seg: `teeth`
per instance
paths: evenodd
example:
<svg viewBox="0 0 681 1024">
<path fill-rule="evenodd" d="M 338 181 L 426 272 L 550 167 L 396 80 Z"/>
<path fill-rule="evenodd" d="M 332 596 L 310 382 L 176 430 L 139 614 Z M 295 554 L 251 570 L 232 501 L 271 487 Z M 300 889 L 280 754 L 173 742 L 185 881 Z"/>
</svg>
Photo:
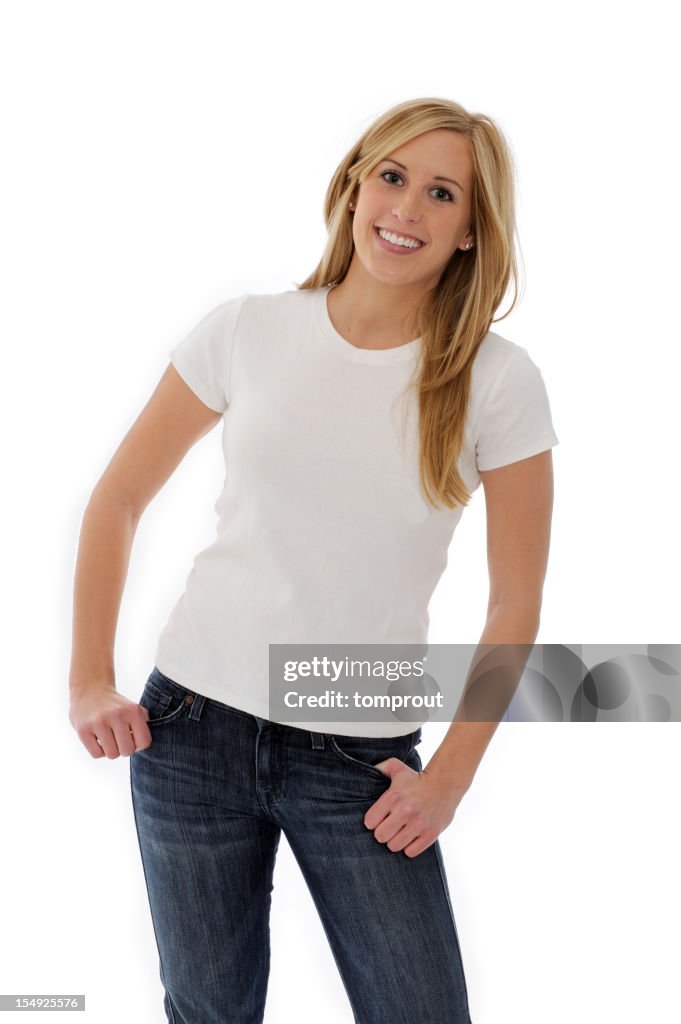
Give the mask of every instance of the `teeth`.
<svg viewBox="0 0 681 1024">
<path fill-rule="evenodd" d="M 407 238 L 390 233 L 379 228 L 378 234 L 384 239 L 394 244 L 396 244 L 411 248 L 419 248 L 423 243 Z"/>
</svg>

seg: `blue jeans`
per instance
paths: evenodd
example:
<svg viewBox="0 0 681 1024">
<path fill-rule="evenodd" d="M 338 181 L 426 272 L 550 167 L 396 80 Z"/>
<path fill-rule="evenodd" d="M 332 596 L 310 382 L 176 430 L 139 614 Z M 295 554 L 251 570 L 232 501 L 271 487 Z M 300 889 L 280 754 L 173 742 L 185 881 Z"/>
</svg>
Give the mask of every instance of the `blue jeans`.
<svg viewBox="0 0 681 1024">
<path fill-rule="evenodd" d="M 164 1006 L 169 1024 L 256 1024 L 263 1021 L 270 962 L 269 918 L 275 858 L 282 829 L 299 865 L 318 912 L 358 1024 L 470 1024 L 466 983 L 439 842 L 412 859 L 377 841 L 362 821 L 367 810 L 391 784 L 389 778 L 373 765 L 393 755 L 419 771 L 422 767 L 417 749 L 422 729 L 396 738 L 366 738 L 324 734 L 276 724 L 196 693 L 169 679 L 154 666 L 139 702 L 148 710 L 152 745 L 130 757 L 130 783 L 135 820 L 165 992 Z M 291 993 L 292 1020 L 297 997 Z"/>
</svg>

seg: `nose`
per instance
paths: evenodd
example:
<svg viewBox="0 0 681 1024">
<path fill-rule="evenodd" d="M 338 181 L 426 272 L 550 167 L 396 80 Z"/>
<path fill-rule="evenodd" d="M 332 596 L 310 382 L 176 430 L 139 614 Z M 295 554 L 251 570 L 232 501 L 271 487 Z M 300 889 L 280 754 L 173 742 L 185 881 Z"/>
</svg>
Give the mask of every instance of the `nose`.
<svg viewBox="0 0 681 1024">
<path fill-rule="evenodd" d="M 416 196 L 410 195 L 405 193 L 395 200 L 392 209 L 392 214 L 399 221 L 412 224 L 418 223 L 421 218 L 418 207 L 418 200 Z"/>
</svg>

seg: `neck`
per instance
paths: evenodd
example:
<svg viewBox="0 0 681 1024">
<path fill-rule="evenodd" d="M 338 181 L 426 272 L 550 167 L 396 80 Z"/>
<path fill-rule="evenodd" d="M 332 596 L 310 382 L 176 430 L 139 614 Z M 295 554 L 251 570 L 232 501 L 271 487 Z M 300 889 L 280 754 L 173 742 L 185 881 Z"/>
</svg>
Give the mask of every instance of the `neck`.
<svg viewBox="0 0 681 1024">
<path fill-rule="evenodd" d="M 353 260 L 350 269 L 341 283 L 331 288 L 328 297 L 328 310 L 334 326 L 339 333 L 354 345 L 361 348 L 390 348 L 413 341 L 416 336 L 414 329 L 410 322 L 414 311 L 427 289 L 421 281 L 416 285 L 393 285 L 378 281 L 363 271 L 352 270 L 357 261 Z"/>
</svg>

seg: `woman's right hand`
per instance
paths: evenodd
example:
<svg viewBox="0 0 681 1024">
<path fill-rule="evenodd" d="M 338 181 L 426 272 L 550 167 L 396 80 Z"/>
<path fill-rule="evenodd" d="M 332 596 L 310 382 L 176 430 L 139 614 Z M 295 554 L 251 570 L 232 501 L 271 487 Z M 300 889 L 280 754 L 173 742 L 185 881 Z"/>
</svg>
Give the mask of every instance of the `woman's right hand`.
<svg viewBox="0 0 681 1024">
<path fill-rule="evenodd" d="M 149 714 L 146 708 L 120 694 L 114 686 L 107 684 L 86 689 L 77 694 L 71 694 L 69 719 L 80 739 L 93 758 L 106 757 L 114 759 L 120 756 L 130 756 L 136 751 L 149 747 L 152 742 L 151 733 L 147 725 Z"/>
</svg>

